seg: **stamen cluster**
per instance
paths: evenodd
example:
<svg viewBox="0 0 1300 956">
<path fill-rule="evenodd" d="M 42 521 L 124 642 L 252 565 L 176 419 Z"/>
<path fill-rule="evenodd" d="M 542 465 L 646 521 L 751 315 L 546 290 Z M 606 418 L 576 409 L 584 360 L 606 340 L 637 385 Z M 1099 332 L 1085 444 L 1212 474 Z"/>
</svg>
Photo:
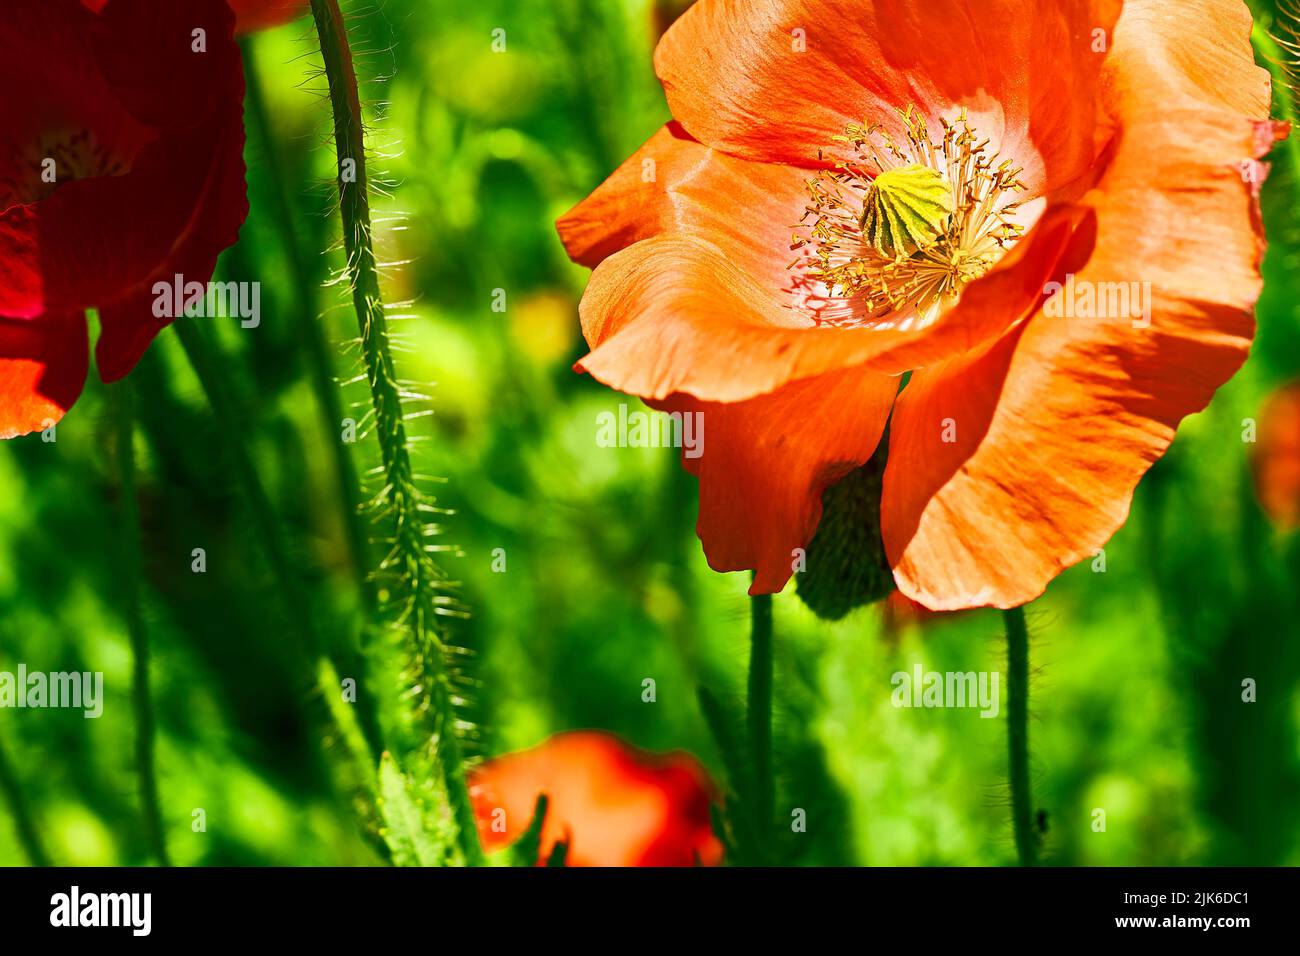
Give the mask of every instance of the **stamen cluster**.
<svg viewBox="0 0 1300 956">
<path fill-rule="evenodd" d="M 963 286 L 986 273 L 1025 230 L 1012 220 L 1020 204 L 1014 196 L 1026 189 L 1012 160 L 1001 160 L 969 124 L 965 109 L 953 123 L 941 118 L 942 135 L 936 143 L 917 109 L 900 110 L 906 140 L 898 144 L 880 125 L 850 125 L 835 141 L 847 147 L 847 157 L 807 185 L 811 201 L 796 229 L 791 248 L 807 250 L 791 267 L 800 269 L 805 278 L 825 283 L 831 300 L 815 311 L 821 321 L 832 324 L 920 328 L 932 323 L 957 300 Z M 916 166 L 939 172 L 951 190 L 951 210 L 929 222 L 930 232 L 892 250 L 864 235 L 864 219 L 870 220 L 874 180 L 883 173 Z"/>
</svg>

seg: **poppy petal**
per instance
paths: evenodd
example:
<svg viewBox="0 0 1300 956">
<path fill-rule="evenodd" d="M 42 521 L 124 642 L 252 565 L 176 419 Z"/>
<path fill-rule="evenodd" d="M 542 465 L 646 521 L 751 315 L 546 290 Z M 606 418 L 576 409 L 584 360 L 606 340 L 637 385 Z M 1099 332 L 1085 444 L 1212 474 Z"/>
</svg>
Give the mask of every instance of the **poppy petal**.
<svg viewBox="0 0 1300 956">
<path fill-rule="evenodd" d="M 894 415 L 883 499 L 882 530 L 900 591 L 936 610 L 984 605 L 1017 606 L 1037 597 L 1059 571 L 1096 552 L 1125 521 L 1135 486 L 1151 464 L 1165 452 L 1182 417 L 1200 410 L 1244 361 L 1252 338 L 1263 241 L 1254 187 L 1242 174 L 1272 141 L 1272 125 L 1242 117 L 1268 115 L 1267 78 L 1251 57 L 1249 15 L 1240 3 L 1202 0 L 1175 16 L 1151 0 L 1130 0 L 1119 27 L 1108 79 L 1119 98 L 1125 127 L 1120 148 L 1099 189 L 1087 198 L 1098 216 L 1097 250 L 1073 281 L 1079 290 L 1127 289 L 1146 298 L 1147 311 L 1105 309 L 1105 317 L 1053 317 L 1044 311 L 995 346 L 917 374 L 901 395 Z"/>
<path fill-rule="evenodd" d="M 251 32 L 276 26 L 289 22 L 305 14 L 309 8 L 309 0 L 229 0 L 237 16 L 237 34 L 241 35 Z"/>
<path fill-rule="evenodd" d="M 1077 249 L 1092 242 L 1091 219 L 1076 207 L 1063 205 L 1048 210 L 1028 236 L 1016 245 L 990 273 L 968 286 L 958 304 L 933 325 L 922 329 L 818 328 L 711 241 L 701 238 L 653 238 L 640 241 L 606 259 L 594 272 L 579 307 L 584 333 L 593 350 L 576 365 L 611 387 L 649 399 L 661 399 L 680 391 L 708 401 L 736 402 L 771 392 L 790 382 L 857 365 L 865 373 L 894 375 L 959 354 L 1000 334 L 1033 312 L 1042 303 L 1044 286 L 1077 257 Z"/>
<path fill-rule="evenodd" d="M 236 33 L 241 35 L 286 23 L 304 14 L 309 9 L 309 0 L 226 0 L 236 15 L 237 24 Z M 81 0 L 83 5 L 94 12 L 100 12 L 110 0 Z"/>
<path fill-rule="evenodd" d="M 593 269 L 609 256 L 641 240 L 661 235 L 699 236 L 724 251 L 727 258 L 770 288 L 775 299 L 791 302 L 792 229 L 807 205 L 806 183 L 813 173 L 796 167 L 743 161 L 718 152 L 694 140 L 674 121 L 659 130 L 589 196 L 557 221 L 557 229 L 571 258 Z"/>
<path fill-rule="evenodd" d="M 249 207 L 245 185 L 245 168 L 242 155 L 244 140 L 242 124 L 229 124 L 224 127 L 191 219 L 177 237 L 174 248 L 165 263 L 140 285 L 100 308 L 101 334 L 96 344 L 96 361 L 102 381 L 112 382 L 127 374 L 136 364 L 151 341 L 173 319 L 156 317 L 154 311 L 154 284 L 160 282 L 172 286 L 178 274 L 185 281 L 203 281 L 212 276 L 221 251 L 235 243 Z"/>
<path fill-rule="evenodd" d="M 0 439 L 7 439 L 45 429 L 59 421 L 80 395 L 88 370 L 88 341 L 85 320 L 80 314 L 73 314 L 55 319 L 47 318 L 37 321 L 0 318 Z"/>
<path fill-rule="evenodd" d="M 532 819 L 538 795 L 546 794 L 549 804 L 539 840 L 540 862 L 548 860 L 559 841 L 567 844 L 566 866 L 673 866 L 718 865 L 724 852 L 711 827 L 710 808 L 716 791 L 704 768 L 691 755 L 681 752 L 654 754 L 632 747 L 611 734 L 599 731 L 571 731 L 555 735 L 534 748 L 492 758 L 471 771 L 469 783 L 481 839 L 487 852 L 503 849 L 522 836 Z"/>
<path fill-rule="evenodd" d="M 975 123 L 1026 166 L 1030 187 L 1044 192 L 1077 179 L 1094 160 L 1097 136 L 1094 93 L 1106 38 L 1118 15 L 1121 0 L 925 0 L 700 0 L 671 27 L 656 50 L 655 63 L 673 115 L 698 139 L 725 152 L 749 159 L 803 165 L 815 164 L 818 152 L 850 123 L 873 122 L 914 104 L 928 118 L 937 118 L 956 104 L 966 104 Z"/>
<path fill-rule="evenodd" d="M 849 368 L 787 385 L 770 394 L 738 403 L 703 402 L 680 394 L 655 405 L 665 411 L 698 415 L 695 433 L 701 453 L 692 458 L 684 449 L 682 462 L 700 481 L 700 510 L 697 531 L 712 569 L 719 571 L 756 570 L 751 594 L 781 591 L 793 572 L 796 549 L 808 546 L 821 517 L 823 491 L 872 457 L 884 429 L 900 379 Z"/>
</svg>

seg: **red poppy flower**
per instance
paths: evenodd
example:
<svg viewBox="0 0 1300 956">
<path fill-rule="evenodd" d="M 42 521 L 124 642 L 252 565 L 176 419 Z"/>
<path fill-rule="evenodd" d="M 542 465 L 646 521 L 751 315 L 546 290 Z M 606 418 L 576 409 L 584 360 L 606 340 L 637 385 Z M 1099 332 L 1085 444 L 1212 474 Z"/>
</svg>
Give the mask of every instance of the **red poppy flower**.
<svg viewBox="0 0 1300 956">
<path fill-rule="evenodd" d="M 224 0 L 110 0 L 97 15 L 75 0 L 7 0 L 0 26 L 0 180 L 0 438 L 28 433 L 58 421 L 79 395 L 89 366 L 85 309 L 98 308 L 101 326 L 95 357 L 103 380 L 114 381 L 129 372 L 167 320 L 154 317 L 152 286 L 157 281 L 208 281 L 220 251 L 233 243 L 248 211 L 243 164 L 242 64 L 233 36 L 234 17 Z"/>
<path fill-rule="evenodd" d="M 710 805 L 715 791 L 705 771 L 692 756 L 682 753 L 657 755 L 629 746 L 611 734 L 595 731 L 575 731 L 556 735 L 535 748 L 494 758 L 472 771 L 470 779 L 471 794 L 484 848 L 489 852 L 509 846 L 529 828 L 538 795 L 547 795 L 549 804 L 541 836 L 540 859 L 547 860 L 558 842 L 568 843 L 566 862 L 568 866 L 660 866 L 717 865 L 723 849 L 711 830 Z"/>
<path fill-rule="evenodd" d="M 1263 509 L 1279 527 L 1289 530 L 1300 526 L 1300 383 L 1293 383 L 1274 392 L 1261 410 L 1252 465 L 1257 495 Z"/>
<path fill-rule="evenodd" d="M 1269 78 L 1252 60 L 1249 10 L 1238 0 L 698 0 L 663 37 L 654 59 L 675 119 L 558 224 L 569 255 L 595 269 L 579 311 L 591 350 L 577 368 L 666 410 L 704 412 L 707 427 L 703 455 L 683 461 L 700 479 L 699 536 L 715 570 L 756 569 L 754 593 L 780 591 L 819 523 L 822 491 L 869 458 L 890 421 L 879 521 L 886 555 L 900 591 L 932 609 L 1019 605 L 1036 597 L 1060 570 L 1095 552 L 1126 519 L 1135 484 L 1168 446 L 1182 417 L 1201 409 L 1243 362 L 1251 341 L 1263 240 L 1256 204 L 1262 157 L 1281 130 L 1268 122 Z"/>
<path fill-rule="evenodd" d="M 306 13 L 310 5 L 310 0 L 226 0 L 236 15 L 236 34 L 241 35 L 277 26 L 291 21 Z M 98 12 L 109 0 L 81 0 L 91 10 Z"/>
</svg>

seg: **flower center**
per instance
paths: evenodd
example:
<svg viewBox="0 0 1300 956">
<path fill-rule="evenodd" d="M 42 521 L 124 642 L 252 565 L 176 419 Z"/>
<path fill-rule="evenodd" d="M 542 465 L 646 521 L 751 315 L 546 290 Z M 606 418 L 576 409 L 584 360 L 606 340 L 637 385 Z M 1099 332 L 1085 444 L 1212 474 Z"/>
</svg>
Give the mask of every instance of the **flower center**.
<svg viewBox="0 0 1300 956">
<path fill-rule="evenodd" d="M 955 122 L 941 120 L 943 136 L 934 142 L 925 121 L 913 107 L 901 112 L 906 142 L 897 143 L 881 126 L 850 126 L 834 140 L 847 146 L 849 156 L 828 172 L 807 183 L 811 202 L 797 227 L 791 249 L 805 249 L 805 256 L 791 265 L 827 288 L 829 296 L 813 310 L 820 323 L 918 328 L 931 324 L 958 299 L 963 286 L 985 274 L 1025 230 L 1013 221 L 1019 204 L 1014 197 L 1026 188 L 1019 178 L 1023 170 L 989 152 L 989 140 L 979 138 L 963 111 Z"/>
<path fill-rule="evenodd" d="M 16 155 L 8 167 L 7 175 L 0 177 L 0 207 L 18 203 L 33 203 L 47 198 L 61 185 L 71 181 L 102 176 L 118 176 L 129 172 L 128 164 L 99 142 L 94 133 L 84 129 L 49 132 L 15 150 Z"/>
</svg>

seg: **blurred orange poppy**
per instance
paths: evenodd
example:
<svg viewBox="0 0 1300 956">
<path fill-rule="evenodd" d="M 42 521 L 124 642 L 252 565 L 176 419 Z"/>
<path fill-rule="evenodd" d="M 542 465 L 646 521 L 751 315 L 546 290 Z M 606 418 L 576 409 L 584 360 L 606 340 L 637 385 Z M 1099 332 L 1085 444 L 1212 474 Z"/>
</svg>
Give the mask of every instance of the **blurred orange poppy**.
<svg viewBox="0 0 1300 956">
<path fill-rule="evenodd" d="M 1285 530 L 1300 527 L 1300 383 L 1293 383 L 1274 392 L 1264 405 L 1259 416 L 1257 440 L 1252 461 L 1257 495 L 1262 507 L 1272 520 Z"/>
<path fill-rule="evenodd" d="M 484 849 L 490 852 L 511 845 L 529 828 L 538 796 L 544 793 L 550 802 L 541 835 L 540 860 L 547 860 L 559 842 L 567 844 L 567 866 L 670 866 L 715 865 L 721 861 L 722 846 L 711 830 L 710 808 L 715 788 L 696 759 L 682 752 L 657 755 L 627 745 L 611 734 L 597 731 L 576 731 L 557 734 L 535 748 L 491 759 L 471 772 L 469 783 Z"/>
<path fill-rule="evenodd" d="M 1250 12 L 1239 0 L 698 0 L 664 36 L 654 58 L 674 119 L 557 225 L 570 256 L 595 269 L 579 310 L 590 351 L 577 368 L 666 410 L 704 412 L 708 435 L 702 456 L 683 462 L 700 480 L 699 536 L 715 570 L 756 569 L 753 593 L 780 591 L 818 525 L 823 490 L 869 459 L 890 422 L 879 520 L 884 549 L 900 592 L 932 609 L 1020 605 L 1036 597 L 1059 571 L 1093 553 L 1125 522 L 1136 483 L 1167 448 L 1182 417 L 1201 409 L 1243 362 L 1253 336 L 1263 238 L 1257 202 L 1262 156 L 1285 129 L 1269 121 L 1269 75 L 1253 63 Z"/>
</svg>

